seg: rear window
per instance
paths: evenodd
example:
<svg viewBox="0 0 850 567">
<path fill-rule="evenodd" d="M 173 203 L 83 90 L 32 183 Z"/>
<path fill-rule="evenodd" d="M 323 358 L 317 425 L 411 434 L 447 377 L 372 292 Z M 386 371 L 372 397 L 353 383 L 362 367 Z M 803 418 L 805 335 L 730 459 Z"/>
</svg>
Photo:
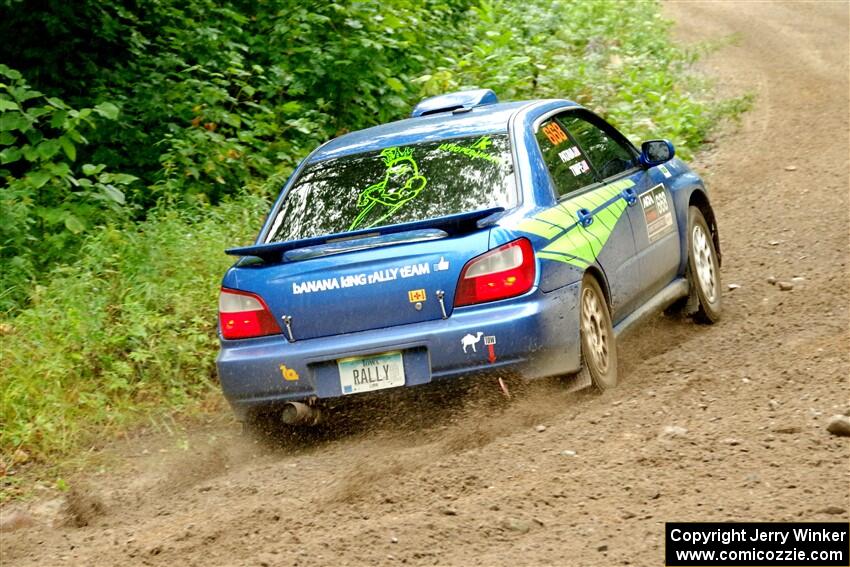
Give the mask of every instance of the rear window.
<svg viewBox="0 0 850 567">
<path fill-rule="evenodd" d="M 273 223 L 267 242 L 287 241 L 426 219 L 500 206 L 508 209 L 518 204 L 508 137 L 503 134 L 459 138 L 387 148 L 377 151 L 335 158 L 308 165 L 287 194 Z"/>
</svg>

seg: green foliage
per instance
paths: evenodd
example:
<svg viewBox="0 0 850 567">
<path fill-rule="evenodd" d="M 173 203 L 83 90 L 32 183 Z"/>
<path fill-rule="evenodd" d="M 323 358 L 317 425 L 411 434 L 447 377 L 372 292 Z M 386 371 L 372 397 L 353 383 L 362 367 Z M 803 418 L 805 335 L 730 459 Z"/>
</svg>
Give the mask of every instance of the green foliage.
<svg viewBox="0 0 850 567">
<path fill-rule="evenodd" d="M 261 198 L 248 196 L 218 206 L 199 208 L 193 216 L 172 211 L 161 212 L 131 230 L 108 224 L 86 241 L 76 264 L 54 270 L 48 283 L 35 289 L 30 307 L 0 327 L 0 446 L 4 452 L 23 446 L 34 458 L 71 449 L 89 434 L 100 438 L 166 401 L 171 410 L 193 401 L 214 383 L 214 356 L 217 318 L 216 301 L 220 276 L 231 260 L 221 253 L 223 243 L 245 242 L 271 204 Z"/>
<path fill-rule="evenodd" d="M 69 37 L 78 23 L 59 2 L 49 0 L 43 10 L 12 10 L 12 17 L 0 23 L 0 35 L 22 28 L 32 31 L 14 44 L 0 45 L 0 58 L 36 69 L 37 87 L 69 96 L 72 103 L 108 99 L 123 108 L 120 121 L 93 138 L 99 160 L 114 169 L 131 172 L 143 181 L 127 198 L 146 209 L 163 200 L 170 204 L 216 201 L 247 188 L 275 192 L 264 180 L 292 167 L 306 152 L 336 133 L 368 126 L 404 115 L 420 90 L 411 80 L 426 68 L 429 49 L 439 47 L 433 38 L 454 33 L 452 23 L 461 18 L 468 3 L 457 0 L 392 0 L 381 2 L 305 3 L 298 0 L 269 0 L 258 4 L 204 0 L 140 2 L 136 5 L 83 0 L 79 10 L 111 32 L 105 35 L 95 34 L 91 48 Z M 77 51 L 60 55 L 41 40 L 44 33 L 56 35 L 77 46 Z"/>
<path fill-rule="evenodd" d="M 249 240 L 285 178 L 304 155 L 329 137 L 401 117 L 422 97 L 470 87 L 493 88 L 503 100 L 552 97 L 571 98 L 606 116 L 637 142 L 644 138 L 669 137 L 685 157 L 698 146 L 717 119 L 742 111 L 748 99 L 707 103 L 707 86 L 688 74 L 695 55 L 673 46 L 657 3 L 566 0 L 405 0 L 311 3 L 294 0 L 230 0 L 42 1 L 0 0 L 0 37 L 15 37 L 0 46 L 0 157 L 0 453 L 22 448 L 40 457 L 72 449 L 90 433 L 119 428 L 146 412 L 185 407 L 213 383 L 217 286 L 228 259 L 221 252 L 225 246 Z"/>
<path fill-rule="evenodd" d="M 0 64 L 0 178 L 3 182 L 0 198 L 0 296 L 0 308 L 14 304 L 27 294 L 27 284 L 40 270 L 61 260 L 78 244 L 81 235 L 87 228 L 110 219 L 123 218 L 125 211 L 124 188 L 137 180 L 133 175 L 108 172 L 103 164 L 96 165 L 81 163 L 87 141 L 85 136 L 105 120 L 116 120 L 120 111 L 113 103 L 103 102 L 91 108 L 73 109 L 56 97 L 48 97 L 30 87 L 19 72 Z"/>
<path fill-rule="evenodd" d="M 616 2 L 561 0 L 528 0 L 520 8 L 513 2 L 495 0 L 482 3 L 471 10 L 468 25 L 461 27 L 451 49 L 440 50 L 444 54 L 432 71 L 417 78 L 425 94 L 432 95 L 481 85 L 491 88 L 506 99 L 541 98 L 569 98 L 608 118 L 636 143 L 644 139 L 661 137 L 673 140 L 682 156 L 687 157 L 701 143 L 710 127 L 731 109 L 710 104 L 701 96 L 707 89 L 687 73 L 695 55 L 676 46 L 669 39 L 670 22 L 663 19 L 655 4 L 643 2 Z"/>
</svg>

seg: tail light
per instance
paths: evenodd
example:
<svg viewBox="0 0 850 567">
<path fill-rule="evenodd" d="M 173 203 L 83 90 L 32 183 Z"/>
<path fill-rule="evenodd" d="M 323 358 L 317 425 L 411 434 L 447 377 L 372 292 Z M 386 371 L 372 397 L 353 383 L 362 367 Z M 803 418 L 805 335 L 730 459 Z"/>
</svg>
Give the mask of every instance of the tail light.
<svg viewBox="0 0 850 567">
<path fill-rule="evenodd" d="M 223 288 L 222 287 L 219 300 L 219 318 L 221 333 L 224 339 L 239 339 L 257 337 L 281 333 L 281 330 L 265 303 L 260 296 L 246 292 Z"/>
<path fill-rule="evenodd" d="M 520 238 L 473 259 L 466 264 L 461 274 L 455 298 L 455 306 L 465 306 L 518 296 L 528 291 L 533 285 L 535 279 L 536 265 L 533 249 L 529 240 Z"/>
</svg>

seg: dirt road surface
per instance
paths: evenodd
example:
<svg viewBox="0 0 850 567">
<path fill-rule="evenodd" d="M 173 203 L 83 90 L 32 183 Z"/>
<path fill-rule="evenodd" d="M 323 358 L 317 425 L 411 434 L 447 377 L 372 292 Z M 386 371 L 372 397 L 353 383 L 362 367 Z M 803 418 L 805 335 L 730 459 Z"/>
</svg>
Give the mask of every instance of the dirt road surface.
<svg viewBox="0 0 850 567">
<path fill-rule="evenodd" d="M 728 93 L 756 92 L 757 102 L 738 130 L 722 136 L 695 163 L 709 183 L 719 219 L 724 257 L 725 319 L 713 328 L 661 317 L 621 344 L 621 387 L 604 394 L 567 394 L 555 383 L 538 383 L 506 409 L 477 394 L 421 410 L 414 401 L 393 409 L 377 427 L 368 428 L 370 414 L 347 430 L 302 445 L 263 449 L 243 442 L 229 426 L 210 426 L 174 446 L 174 439 L 143 438 L 120 450 L 120 463 L 70 481 L 81 488 L 70 496 L 72 516 L 84 527 L 50 525 L 45 519 L 55 501 L 30 504 L 35 525 L 2 534 L 1 565 L 482 565 L 662 565 L 664 521 L 846 521 L 850 516 L 850 438 L 833 436 L 825 428 L 829 416 L 850 410 L 848 233 L 848 131 L 848 3 L 715 3 L 665 4 L 682 41 L 739 37 L 702 63 Z M 794 285 L 788 292 L 768 282 L 771 277 Z"/>
</svg>

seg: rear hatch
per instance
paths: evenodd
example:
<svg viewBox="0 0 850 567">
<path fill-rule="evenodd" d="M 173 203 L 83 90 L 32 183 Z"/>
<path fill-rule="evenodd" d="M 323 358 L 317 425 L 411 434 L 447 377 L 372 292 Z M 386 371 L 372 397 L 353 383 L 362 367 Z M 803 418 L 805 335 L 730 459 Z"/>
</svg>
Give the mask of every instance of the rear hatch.
<svg viewBox="0 0 850 567">
<path fill-rule="evenodd" d="M 444 293 L 443 303 L 447 316 L 451 313 L 455 291 L 462 268 L 469 259 L 483 253 L 488 249 L 489 229 L 480 229 L 474 232 L 440 239 L 390 245 L 276 264 L 236 267 L 229 273 L 225 285 L 261 295 L 278 322 L 289 315 L 294 340 L 299 340 L 441 319 L 443 315 L 438 293 Z"/>
<path fill-rule="evenodd" d="M 488 250 L 489 231 L 485 217 L 516 206 L 518 199 L 508 136 L 505 132 L 396 145 L 327 159 L 314 158 L 285 189 L 285 194 L 271 215 L 260 244 L 228 253 L 264 258 L 261 266 L 242 262 L 226 276 L 225 286 L 256 293 L 266 301 L 277 321 L 290 316 L 293 337 L 298 340 L 433 320 L 444 316 L 437 293 L 444 294 L 445 315 L 450 314 L 459 275 L 466 261 Z"/>
</svg>

